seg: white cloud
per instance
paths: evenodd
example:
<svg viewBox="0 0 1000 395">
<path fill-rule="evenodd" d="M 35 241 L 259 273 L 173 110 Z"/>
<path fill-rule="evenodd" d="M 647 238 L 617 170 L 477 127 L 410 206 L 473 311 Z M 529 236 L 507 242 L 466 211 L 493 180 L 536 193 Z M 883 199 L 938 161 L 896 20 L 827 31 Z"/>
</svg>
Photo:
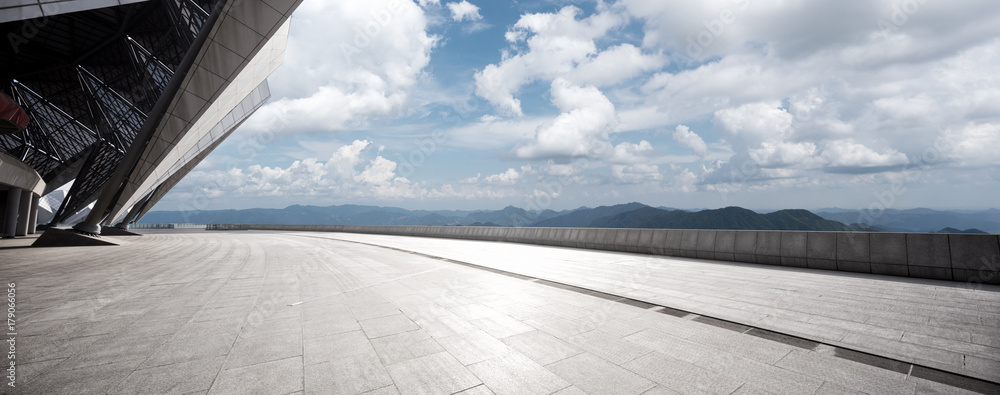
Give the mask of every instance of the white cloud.
<svg viewBox="0 0 1000 395">
<path fill-rule="evenodd" d="M 396 163 L 379 156 L 370 162 L 368 167 L 358 175 L 354 177 L 355 181 L 367 184 L 378 185 L 389 185 L 395 177 Z"/>
<path fill-rule="evenodd" d="M 704 157 L 708 152 L 708 147 L 700 136 L 696 133 L 692 131 L 685 125 L 678 125 L 672 135 L 673 139 L 686 147 L 690 148 L 699 156 Z"/>
<path fill-rule="evenodd" d="M 544 117 L 527 117 L 507 120 L 503 120 L 497 117 L 487 115 L 481 118 L 476 122 L 460 125 L 447 131 L 448 139 L 446 143 L 453 146 L 470 149 L 506 150 L 516 143 L 532 138 L 541 126 L 552 120 Z"/>
<path fill-rule="evenodd" d="M 531 170 L 530 166 L 522 167 L 522 172 L 518 172 L 515 168 L 510 168 L 506 171 L 498 174 L 488 175 L 484 177 L 480 174 L 473 177 L 462 180 L 462 183 L 469 184 L 486 184 L 507 185 L 511 185 L 515 184 L 522 179 L 525 173 Z"/>
<path fill-rule="evenodd" d="M 659 170 L 658 166 L 647 164 L 634 164 L 630 165 L 610 165 L 611 174 L 615 182 L 625 184 L 633 184 L 647 182 L 661 181 L 663 177 Z"/>
<path fill-rule="evenodd" d="M 539 170 L 544 174 L 559 177 L 567 177 L 579 175 L 583 167 L 572 164 L 562 164 L 556 163 L 552 160 L 550 160 Z"/>
<path fill-rule="evenodd" d="M 488 65 L 475 75 L 476 94 L 489 102 L 504 115 L 523 116 L 520 100 L 515 96 L 523 85 L 539 80 L 547 80 L 569 75 L 575 70 L 576 66 L 598 52 L 594 40 L 605 35 L 609 30 L 619 26 L 625 22 L 624 17 L 610 12 L 599 13 L 580 20 L 576 19 L 582 11 L 574 6 L 566 6 L 557 13 L 524 14 L 506 35 L 507 40 L 515 44 L 525 41 L 528 49 L 506 57 L 500 63 Z M 595 72 L 584 70 L 585 75 Z M 594 69 L 601 67 L 599 63 Z"/>
<path fill-rule="evenodd" d="M 879 153 L 864 145 L 855 142 L 851 140 L 838 140 L 827 143 L 823 151 L 822 156 L 828 166 L 839 168 L 867 168 L 900 166 L 908 163 L 909 161 L 905 154 L 889 148 L 885 153 Z"/>
<path fill-rule="evenodd" d="M 615 146 L 610 162 L 617 163 L 634 163 L 647 162 L 655 155 L 655 151 L 651 144 L 647 141 L 643 140 L 638 144 L 626 142 L 621 143 Z"/>
<path fill-rule="evenodd" d="M 576 86 L 558 77 L 551 85 L 552 102 L 563 112 L 551 122 L 537 128 L 533 141 L 516 146 L 512 152 L 516 157 L 529 159 L 577 157 L 603 158 L 611 154 L 611 144 L 607 141 L 609 133 L 613 131 L 617 122 L 614 105 L 594 86 Z"/>
<path fill-rule="evenodd" d="M 780 0 L 710 0 L 680 3 L 642 0 L 621 0 L 630 15 L 644 21 L 644 46 L 668 49 L 698 60 L 729 55 L 765 44 L 777 55 L 786 59 L 802 58 L 820 52 L 845 52 L 857 63 L 899 59 L 914 60 L 921 57 L 939 57 L 944 53 L 972 45 L 976 45 L 997 34 L 999 10 L 988 2 L 975 0 L 959 0 L 947 3 L 921 2 L 906 5 L 909 9 L 902 13 L 898 12 L 902 3 L 891 0 L 842 3 L 790 3 Z"/>
<path fill-rule="evenodd" d="M 583 84 L 592 84 L 598 86 L 612 86 L 638 76 L 645 72 L 661 69 L 666 63 L 666 57 L 659 54 L 643 54 L 640 49 L 630 44 L 621 44 L 602 51 L 596 56 L 583 61 L 579 64 L 569 78 L 572 81 Z"/>
<path fill-rule="evenodd" d="M 812 159 L 817 150 L 816 144 L 809 142 L 766 141 L 761 143 L 759 147 L 749 149 L 749 156 L 755 161 L 758 166 L 765 168 L 785 168 L 789 167 L 806 168 L 812 167 L 807 162 Z"/>
<path fill-rule="evenodd" d="M 427 20 L 422 9 L 412 2 L 388 0 L 375 0 L 363 2 L 343 1 L 326 2 L 314 1 L 303 3 L 298 10 L 290 34 L 284 63 L 269 79 L 274 99 L 263 107 L 249 119 L 246 126 L 256 131 L 269 130 L 283 132 L 326 132 L 363 127 L 374 119 L 395 117 L 410 106 L 410 91 L 418 82 L 430 59 L 431 50 L 437 45 L 438 38 L 427 33 Z"/>
<path fill-rule="evenodd" d="M 479 7 L 466 0 L 462 0 L 464 1 L 447 3 L 447 7 L 450 9 L 453 21 L 459 22 L 465 20 L 475 21 L 482 19 L 482 17 L 479 12 Z"/>
<path fill-rule="evenodd" d="M 902 24 L 882 33 L 877 22 L 893 17 L 892 0 L 830 4 L 773 0 L 710 0 L 684 3 L 637 0 L 621 0 L 613 4 L 600 3 L 591 15 L 572 5 L 549 13 L 525 13 L 505 32 L 503 48 L 492 64 L 473 63 L 465 69 L 479 68 L 472 81 L 455 81 L 461 96 L 471 90 L 491 104 L 495 114 L 474 110 L 465 124 L 443 127 L 448 137 L 444 145 L 539 162 L 529 173 L 514 167 L 494 175 L 496 165 L 464 183 L 434 187 L 400 178 L 389 160 L 374 158 L 373 148 L 352 157 L 353 148 L 331 161 L 302 160 L 289 167 L 242 169 L 244 174 L 258 174 L 272 188 L 292 188 L 293 182 L 282 178 L 287 172 L 302 182 L 339 176 L 345 185 L 367 185 L 370 194 L 407 189 L 416 196 L 493 197 L 530 193 L 526 180 L 563 177 L 578 185 L 640 183 L 636 188 L 655 190 L 647 182 L 682 192 L 726 187 L 749 191 L 785 188 L 794 185 L 855 189 L 899 176 L 901 166 L 926 154 L 942 136 L 951 142 L 923 174 L 942 185 L 967 179 L 968 170 L 994 171 L 1000 164 L 993 150 L 1000 142 L 1000 9 L 988 1 L 923 2 Z M 430 22 L 419 7 L 406 1 L 401 12 L 346 63 L 338 45 L 352 42 L 385 2 L 372 4 L 352 2 L 305 2 L 294 23 L 286 65 L 270 80 L 275 99 L 247 124 L 259 129 L 276 120 L 285 120 L 289 131 L 314 131 L 359 128 L 402 114 L 435 114 L 447 95 L 422 89 L 435 78 L 452 83 L 451 76 L 426 76 L 431 50 L 447 51 L 426 28 L 450 19 L 482 24 L 479 10 L 454 12 L 469 1 L 455 0 L 444 8 L 439 0 L 417 0 L 435 22 Z M 546 86 L 558 113 L 552 114 L 548 106 L 522 107 L 523 103 L 538 103 L 537 86 Z M 662 149 L 672 140 L 692 151 L 673 156 L 657 155 L 652 146 Z M 702 54 L 688 58 L 689 44 L 707 31 L 712 43 L 699 44 Z M 587 158 L 587 166 L 566 163 L 568 158 Z M 429 129 L 436 126 L 427 115 L 420 118 Z M 642 27 L 642 37 L 634 37 L 633 23 Z M 295 32 L 308 32 L 322 39 L 307 39 Z"/>
<path fill-rule="evenodd" d="M 975 167 L 986 166 L 1000 166 L 1000 155 L 997 155 L 997 147 L 1000 147 L 1000 123 L 988 123 L 980 124 L 972 123 L 961 129 L 943 133 L 936 141 L 921 152 L 920 160 L 931 163 L 940 161 L 951 160 L 963 166 Z"/>
<path fill-rule="evenodd" d="M 673 178 L 673 183 L 672 187 L 677 190 L 688 193 L 697 191 L 698 189 L 697 184 L 700 178 L 690 170 L 683 167 Z"/>
<path fill-rule="evenodd" d="M 372 141 L 358 140 L 339 148 L 324 162 L 311 158 L 294 161 L 288 168 L 253 165 L 246 168 L 234 168 L 227 171 L 194 171 L 190 176 L 204 191 L 209 196 L 229 196 L 235 199 L 242 197 L 277 196 L 295 198 L 307 197 L 395 199 L 428 197 L 438 192 L 407 180 L 396 173 L 396 163 L 379 155 L 366 163 L 365 154 L 373 148 Z"/>
<path fill-rule="evenodd" d="M 747 104 L 734 108 L 723 109 L 715 112 L 715 122 L 724 131 L 736 136 L 740 136 L 746 139 L 757 142 L 769 139 L 784 139 L 791 133 L 792 115 L 780 107 L 780 103 L 776 101 L 768 101 Z"/>
</svg>

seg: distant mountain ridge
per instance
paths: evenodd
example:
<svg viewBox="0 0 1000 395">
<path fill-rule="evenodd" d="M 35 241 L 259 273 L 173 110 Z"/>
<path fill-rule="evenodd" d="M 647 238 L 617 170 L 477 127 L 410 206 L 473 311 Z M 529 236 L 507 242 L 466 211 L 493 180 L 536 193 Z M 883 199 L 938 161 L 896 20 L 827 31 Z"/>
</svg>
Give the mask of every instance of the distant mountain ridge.
<svg viewBox="0 0 1000 395">
<path fill-rule="evenodd" d="M 317 206 L 292 205 L 282 209 L 205 210 L 199 211 L 154 211 L 145 215 L 140 222 L 145 223 L 203 223 L 323 225 L 333 224 L 356 225 L 403 225 L 446 226 L 469 225 L 476 223 L 488 223 L 497 226 L 530 226 L 536 222 L 564 214 L 569 211 L 558 212 L 551 210 L 536 212 L 509 206 L 501 210 L 491 211 L 486 210 L 472 211 L 446 210 L 435 211 L 421 210 L 410 210 L 394 207 L 367 206 L 363 205 Z"/>
<path fill-rule="evenodd" d="M 640 203 L 632 202 L 632 203 L 610 206 L 602 206 L 590 209 L 585 207 L 574 210 L 572 212 L 537 222 L 532 226 L 541 227 L 584 227 L 588 226 L 597 219 L 622 213 L 650 207 Z"/>
<path fill-rule="evenodd" d="M 892 228 L 856 223 L 858 212 L 843 210 L 836 212 L 814 213 L 807 210 L 795 209 L 780 210 L 763 214 L 739 207 L 728 207 L 711 210 L 691 211 L 649 206 L 638 202 L 624 204 L 558 211 L 550 210 L 527 210 L 511 206 L 498 210 L 463 211 L 459 210 L 409 210 L 401 208 L 359 205 L 344 205 L 327 207 L 294 205 L 279 209 L 214 210 L 198 211 L 155 211 L 145 215 L 141 223 L 229 223 L 233 224 L 366 225 L 466 226 L 569 227 L 708 229 L 796 230 L 819 231 L 898 231 Z M 986 227 L 964 226 L 959 227 L 940 226 L 920 232 L 974 233 Z M 991 212 L 966 213 L 937 211 L 922 209 L 930 215 L 941 217 L 946 215 L 989 217 Z M 886 217 L 891 220 L 896 213 L 886 210 Z M 911 217 L 917 214 L 911 210 L 907 215 Z"/>
<path fill-rule="evenodd" d="M 873 212 L 854 210 L 830 209 L 817 210 L 816 214 L 826 219 L 837 221 L 848 224 L 863 223 L 896 232 L 910 232 L 933 233 L 944 228 L 982 230 L 988 233 L 1000 233 L 1000 210 L 994 209 L 979 211 L 944 211 L 921 208 L 907 210 L 887 209 L 881 212 Z"/>
<path fill-rule="evenodd" d="M 739 207 L 730 207 L 714 210 L 705 210 L 697 212 L 671 211 L 649 207 L 639 209 L 597 219 L 590 223 L 590 227 L 623 228 L 658 228 L 681 229 L 743 229 L 766 230 L 802 230 L 825 231 L 850 231 L 855 229 L 836 221 L 826 220 L 806 210 L 782 210 L 766 214 L 761 214 Z"/>
<path fill-rule="evenodd" d="M 947 227 L 940 230 L 935 233 L 942 233 L 965 234 L 985 234 L 988 233 L 978 229 L 972 228 L 964 230 L 961 230 L 949 227 Z"/>
</svg>

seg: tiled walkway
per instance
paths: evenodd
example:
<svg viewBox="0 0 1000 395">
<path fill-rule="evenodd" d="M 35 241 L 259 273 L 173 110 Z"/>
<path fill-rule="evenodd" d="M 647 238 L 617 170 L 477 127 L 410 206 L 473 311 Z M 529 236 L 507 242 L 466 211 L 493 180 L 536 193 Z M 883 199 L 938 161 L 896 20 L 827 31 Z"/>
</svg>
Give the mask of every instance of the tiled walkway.
<svg viewBox="0 0 1000 395">
<path fill-rule="evenodd" d="M 724 262 L 660 257 L 502 243 L 369 235 L 316 233 L 313 237 L 335 238 L 391 247 L 462 261 L 628 297 L 891 358 L 997 382 L 1000 375 L 1000 287 L 961 283 Z"/>
<path fill-rule="evenodd" d="M 604 394 L 677 393 L 886 393 L 998 391 L 1000 387 L 976 380 L 887 359 L 776 333 L 784 320 L 749 327 L 724 314 L 732 309 L 764 323 L 777 312 L 826 307 L 824 298 L 837 298 L 843 306 L 869 301 L 841 314 L 845 317 L 864 315 L 871 326 L 890 329 L 905 316 L 922 321 L 901 327 L 899 343 L 930 344 L 950 354 L 989 357 L 997 344 L 979 344 L 977 338 L 996 343 L 997 290 L 973 291 L 927 283 L 899 282 L 861 276 L 832 276 L 817 273 L 535 246 L 348 234 L 176 231 L 125 238 L 122 246 L 33 249 L 0 242 L 0 281 L 17 283 L 17 393 L 191 393 L 195 394 L 390 393 L 581 393 Z M 787 329 L 794 332 L 820 328 L 845 335 L 856 332 L 824 321 Z M 910 328 L 943 327 L 949 322 L 957 340 Z M 476 268 L 468 264 L 490 266 L 530 276 L 525 277 Z M 825 286 L 836 283 L 837 291 L 794 293 Z M 767 307 L 753 294 L 778 294 Z M 419 251 L 423 255 L 363 244 L 357 241 Z M 598 292 L 546 282 L 538 277 L 581 286 Z M 733 307 L 732 300 L 742 300 L 759 308 Z M 969 315 L 979 317 L 981 324 L 965 327 Z M 916 295 L 934 303 L 912 300 Z"/>
</svg>

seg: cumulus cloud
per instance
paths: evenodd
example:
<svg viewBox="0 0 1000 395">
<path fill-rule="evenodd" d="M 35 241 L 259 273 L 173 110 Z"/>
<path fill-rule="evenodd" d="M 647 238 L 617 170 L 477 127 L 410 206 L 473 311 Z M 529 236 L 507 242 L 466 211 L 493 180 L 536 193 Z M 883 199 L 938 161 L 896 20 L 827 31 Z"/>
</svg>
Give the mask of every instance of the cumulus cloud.
<svg viewBox="0 0 1000 395">
<path fill-rule="evenodd" d="M 806 162 L 814 157 L 817 151 L 816 144 L 809 142 L 766 141 L 761 143 L 759 147 L 751 148 L 749 152 L 750 157 L 755 161 L 757 165 L 766 168 L 782 168 L 794 166 L 801 168 L 807 168 L 811 167 Z"/>
<path fill-rule="evenodd" d="M 732 135 L 741 137 L 748 140 L 759 141 L 770 139 L 784 139 L 791 133 L 792 115 L 782 108 L 780 103 L 776 101 L 766 101 L 746 104 L 738 107 L 716 111 L 714 121 L 724 131 Z"/>
<path fill-rule="evenodd" d="M 679 143 L 691 149 L 700 156 L 703 157 L 708 154 L 708 147 L 700 136 L 696 133 L 692 131 L 685 125 L 678 125 L 672 135 L 673 139 Z"/>
<path fill-rule="evenodd" d="M 697 183 L 699 182 L 699 178 L 695 173 L 690 170 L 685 168 L 681 168 L 678 173 L 673 176 L 671 188 L 682 192 L 689 193 L 697 191 L 698 189 Z"/>
<path fill-rule="evenodd" d="M 522 86 L 536 80 L 548 80 L 572 74 L 578 64 L 599 52 L 594 40 L 605 35 L 608 31 L 621 25 L 626 21 L 623 16 L 610 12 L 598 13 L 583 19 L 576 19 L 582 12 L 578 7 L 568 6 L 555 13 L 524 14 L 506 34 L 506 39 L 514 44 L 526 43 L 527 49 L 507 57 L 497 64 L 490 64 L 475 75 L 476 94 L 490 102 L 501 114 L 517 116 L 523 115 L 520 101 L 516 96 Z M 594 75 L 607 61 L 602 61 L 590 70 L 583 70 L 581 76 Z M 606 78 L 597 74 L 597 78 Z M 637 67 L 647 67 L 641 64 Z"/>
<path fill-rule="evenodd" d="M 667 62 L 666 57 L 660 54 L 643 53 L 640 49 L 630 44 L 621 44 L 602 51 L 595 56 L 580 62 L 569 78 L 579 83 L 587 83 L 599 86 L 612 86 L 633 78 L 643 73 L 662 68 Z"/>
<path fill-rule="evenodd" d="M 452 18 L 455 22 L 460 22 L 464 20 L 468 20 L 473 21 L 483 19 L 479 12 L 479 7 L 466 0 L 459 2 L 452 2 L 447 4 L 447 6 L 451 12 Z"/>
<path fill-rule="evenodd" d="M 615 163 L 635 163 L 648 161 L 655 156 L 655 151 L 651 144 L 646 140 L 642 140 L 638 144 L 626 142 L 621 143 L 615 146 L 610 162 Z"/>
<path fill-rule="evenodd" d="M 836 169 L 883 168 L 903 165 L 910 162 L 906 155 L 893 149 L 889 149 L 884 153 L 880 153 L 866 146 L 850 140 L 838 140 L 827 143 L 822 155 L 826 165 Z"/>
<path fill-rule="evenodd" d="M 624 110 L 631 128 L 646 127 L 697 120 L 709 114 L 718 134 L 725 137 L 736 155 L 728 161 L 759 161 L 768 168 L 754 173 L 753 179 L 779 179 L 790 175 L 795 165 L 798 177 L 819 177 L 821 173 L 859 174 L 898 171 L 907 157 L 917 158 L 943 134 L 960 135 L 966 130 L 1000 122 L 1000 78 L 991 70 L 1000 66 L 1000 9 L 978 0 L 962 1 L 952 4 L 913 2 L 918 8 L 899 14 L 898 4 L 887 0 L 836 6 L 816 4 L 794 6 L 778 1 L 707 1 L 680 5 L 634 0 L 622 0 L 629 15 L 643 21 L 643 50 L 665 50 L 677 62 L 689 65 L 677 71 L 658 71 L 642 85 L 642 92 L 649 98 L 643 107 Z M 950 165 L 963 160 L 950 156 L 934 166 Z M 689 45 L 696 42 L 701 55 L 689 56 Z M 962 163 L 986 164 L 990 162 L 980 159 Z"/>
<path fill-rule="evenodd" d="M 956 130 L 944 132 L 931 144 L 920 153 L 920 159 L 925 162 L 952 161 L 960 165 L 971 167 L 1000 166 L 1000 156 L 996 152 L 996 148 L 1000 146 L 1000 123 L 970 123 L 964 127 Z"/>
<path fill-rule="evenodd" d="M 564 177 L 582 186 L 603 183 L 636 184 L 651 191 L 650 182 L 674 191 L 762 190 L 792 185 L 859 186 L 897 177 L 907 163 L 932 155 L 932 165 L 958 175 L 967 170 L 1000 167 L 992 148 L 1000 144 L 1000 10 L 989 1 L 913 2 L 920 7 L 895 20 L 893 0 L 828 4 L 774 0 L 710 0 L 680 4 L 641 0 L 621 0 L 612 4 L 600 3 L 591 14 L 571 5 L 552 12 L 522 14 L 506 32 L 493 64 L 474 63 L 466 68 L 478 70 L 471 81 L 457 82 L 490 104 L 494 113 L 475 112 L 465 124 L 447 126 L 448 144 L 535 163 L 531 172 L 513 165 L 493 166 L 462 183 L 432 187 L 398 177 L 391 160 L 374 158 L 374 149 L 365 148 L 356 163 L 349 151 L 327 161 L 303 160 L 289 167 L 244 169 L 275 187 L 292 188 L 278 175 L 293 174 L 306 184 L 336 176 L 347 185 L 367 185 L 370 190 L 407 188 L 417 195 L 493 197 L 535 193 L 524 186 L 536 177 Z M 305 3 L 294 24 L 286 66 L 270 81 L 275 99 L 247 124 L 260 129 L 275 119 L 289 121 L 286 130 L 338 130 L 358 127 L 414 109 L 414 91 L 431 71 L 426 66 L 439 41 L 426 28 L 449 18 L 473 25 L 482 21 L 478 8 L 467 1 L 418 0 L 419 6 L 408 2 L 363 46 L 355 45 L 356 36 L 388 2 L 370 4 L 353 2 Z M 544 105 L 521 108 L 538 86 L 547 86 L 555 111 Z M 655 149 L 675 145 L 696 155 L 659 156 Z M 420 102 L 421 113 L 432 114 L 437 103 Z M 322 39 L 307 42 L 295 32 L 311 32 Z M 588 159 L 586 166 L 568 163 L 569 158 Z M 349 43 L 349 62 L 338 43 Z M 427 22 L 423 12 L 433 13 L 436 22 Z M 946 185 L 960 176 L 935 181 Z"/>
<path fill-rule="evenodd" d="M 531 171 L 531 166 L 529 165 L 523 167 L 521 172 L 513 168 L 508 168 L 508 170 L 501 173 L 484 176 L 478 174 L 474 177 L 468 178 L 462 181 L 463 183 L 470 184 L 484 184 L 507 185 L 511 185 L 515 184 L 524 177 L 525 174 Z"/>
<path fill-rule="evenodd" d="M 557 78 L 551 85 L 552 102 L 562 113 L 551 122 L 539 127 L 532 141 L 515 147 L 513 153 L 516 157 L 528 159 L 579 157 L 603 158 L 608 156 L 612 150 L 611 144 L 607 141 L 609 133 L 613 130 L 617 122 L 614 105 L 594 86 L 576 86 L 561 78 Z"/>
<path fill-rule="evenodd" d="M 235 199 L 246 196 L 315 197 L 322 196 L 333 198 L 363 198 L 386 199 L 413 198 L 432 196 L 440 192 L 412 182 L 396 173 L 396 163 L 379 155 L 370 160 L 366 160 L 366 154 L 372 150 L 372 142 L 367 140 L 357 140 L 334 151 L 325 162 L 312 158 L 295 161 L 287 167 L 277 167 L 254 165 L 244 168 L 234 168 L 227 171 L 195 171 L 189 176 L 205 189 L 209 196 L 229 196 Z"/>
<path fill-rule="evenodd" d="M 645 164 L 634 164 L 630 165 L 610 165 L 611 174 L 615 182 L 625 184 L 634 184 L 646 182 L 654 182 L 663 180 L 663 175 L 661 174 L 657 165 Z"/>
<path fill-rule="evenodd" d="M 360 2 L 344 1 L 302 3 L 291 28 L 285 62 L 269 79 L 274 99 L 263 107 L 248 120 L 246 125 L 249 129 L 285 132 L 328 132 L 365 126 L 373 119 L 397 116 L 410 106 L 410 92 L 419 81 L 439 38 L 427 33 L 427 20 L 422 9 L 416 3 L 405 1 L 376 0 Z"/>
</svg>

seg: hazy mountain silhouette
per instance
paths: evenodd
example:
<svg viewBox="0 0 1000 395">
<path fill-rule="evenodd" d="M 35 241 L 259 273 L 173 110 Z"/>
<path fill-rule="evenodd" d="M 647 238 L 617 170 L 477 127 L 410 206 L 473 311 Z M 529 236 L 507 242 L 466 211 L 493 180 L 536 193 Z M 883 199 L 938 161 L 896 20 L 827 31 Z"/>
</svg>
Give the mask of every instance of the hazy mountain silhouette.
<svg viewBox="0 0 1000 395">
<path fill-rule="evenodd" d="M 964 230 L 961 230 L 949 227 L 947 227 L 940 230 L 935 233 L 944 233 L 967 234 L 985 234 L 988 233 L 978 229 L 972 228 Z"/>
<path fill-rule="evenodd" d="M 879 231 L 934 232 L 955 233 L 1000 233 L 1000 209 L 975 212 L 939 211 L 925 209 L 913 210 L 886 210 L 874 225 L 856 223 L 861 212 L 836 209 L 816 214 L 806 210 L 781 210 L 764 214 L 738 207 L 729 207 L 711 210 L 690 211 L 661 207 L 652 207 L 636 202 L 624 204 L 559 211 L 548 210 L 538 211 L 509 206 L 499 210 L 462 211 L 458 210 L 409 210 L 401 208 L 360 205 L 320 206 L 291 205 L 283 209 L 214 210 L 196 211 L 153 211 L 141 219 L 142 223 L 226 223 L 230 224 L 375 225 L 467 226 L 480 224 L 491 226 L 582 227 L 705 229 L 808 230 L 819 231 Z"/>
<path fill-rule="evenodd" d="M 651 208 L 648 206 L 640 203 L 632 202 L 632 203 L 610 206 L 602 206 L 594 208 L 588 208 L 584 207 L 576 209 L 569 213 L 537 222 L 531 226 L 542 227 L 584 227 L 588 226 L 595 220 L 600 218 L 614 215 L 643 208 Z"/>
<path fill-rule="evenodd" d="M 590 227 L 627 228 L 709 229 L 744 229 L 767 230 L 804 230 L 827 231 L 850 231 L 852 228 L 839 222 L 826 220 L 806 210 L 782 210 L 766 214 L 761 214 L 739 207 L 728 207 L 720 209 L 691 212 L 676 210 L 672 211 L 649 207 L 597 219 L 590 223 Z"/>
<path fill-rule="evenodd" d="M 855 210 L 817 211 L 816 214 L 826 219 L 833 220 L 849 224 L 864 223 L 891 231 L 902 232 L 919 232 L 932 233 L 943 228 L 950 227 L 956 229 L 980 229 L 990 233 L 1000 233 L 1000 210 L 994 209 L 979 211 L 942 211 L 922 208 L 904 210 L 888 209 L 881 212 L 870 212 Z"/>
</svg>

